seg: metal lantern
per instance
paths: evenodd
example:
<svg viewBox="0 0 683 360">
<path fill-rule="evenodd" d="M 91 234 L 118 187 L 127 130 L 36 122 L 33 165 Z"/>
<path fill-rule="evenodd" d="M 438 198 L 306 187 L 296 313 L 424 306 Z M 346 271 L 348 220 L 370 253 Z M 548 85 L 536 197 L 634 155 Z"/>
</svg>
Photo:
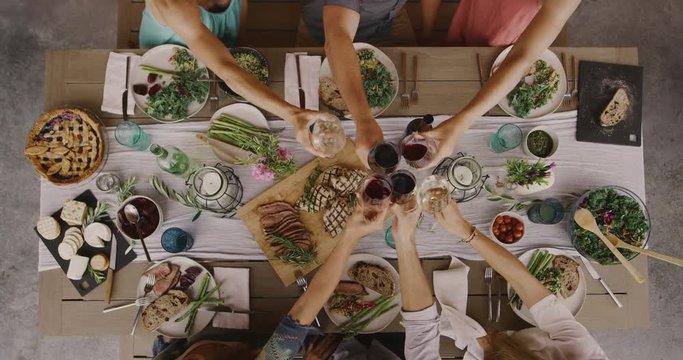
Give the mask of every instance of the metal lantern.
<svg viewBox="0 0 683 360">
<path fill-rule="evenodd" d="M 442 160 L 433 171 L 433 175 L 439 175 L 444 177 L 448 180 L 451 190 L 451 196 L 457 202 L 467 202 L 479 195 L 489 175 L 484 175 L 480 164 L 474 158 L 463 153 L 459 152 L 455 157 L 447 157 Z"/>
<path fill-rule="evenodd" d="M 205 166 L 194 171 L 189 177 L 186 183 L 189 189 L 191 194 L 202 209 L 208 211 L 226 216 L 233 216 L 236 209 L 241 203 L 243 195 L 243 187 L 238 177 L 231 168 L 219 163 L 214 166 Z"/>
</svg>

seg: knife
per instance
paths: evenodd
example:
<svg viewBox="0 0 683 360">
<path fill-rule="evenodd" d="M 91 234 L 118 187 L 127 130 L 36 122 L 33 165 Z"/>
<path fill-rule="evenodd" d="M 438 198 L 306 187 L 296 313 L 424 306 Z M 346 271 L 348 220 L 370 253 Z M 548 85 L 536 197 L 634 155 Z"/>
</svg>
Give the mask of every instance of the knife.
<svg viewBox="0 0 683 360">
<path fill-rule="evenodd" d="M 239 314 L 268 314 L 271 312 L 265 311 L 242 310 L 233 309 L 232 307 L 225 305 L 204 305 L 199 308 L 199 310 L 206 311 L 221 312 Z"/>
<path fill-rule="evenodd" d="M 122 95 L 122 104 L 123 110 L 122 108 L 123 119 L 124 121 L 128 121 L 127 107 L 128 99 L 129 76 L 130 62 L 130 56 L 126 56 L 126 68 L 125 87 L 124 91 Z"/>
<path fill-rule="evenodd" d="M 621 308 L 623 305 L 611 290 L 605 282 L 604 282 L 599 274 L 592 264 L 584 257 L 580 255 L 581 260 L 583 263 L 586 269 L 593 279 L 598 280 L 609 294 L 618 307 Z"/>
<path fill-rule="evenodd" d="M 301 72 L 299 54 L 295 55 L 297 71 L 297 76 L 298 86 L 299 98 L 300 108 L 304 109 L 305 107 L 305 93 L 302 87 Z"/>
<path fill-rule="evenodd" d="M 111 241 L 111 247 L 109 259 L 109 267 L 107 273 L 107 285 L 106 289 L 105 300 L 106 304 L 110 303 L 113 285 L 114 279 L 114 271 L 116 267 L 117 249 L 117 238 L 112 235 Z"/>
</svg>

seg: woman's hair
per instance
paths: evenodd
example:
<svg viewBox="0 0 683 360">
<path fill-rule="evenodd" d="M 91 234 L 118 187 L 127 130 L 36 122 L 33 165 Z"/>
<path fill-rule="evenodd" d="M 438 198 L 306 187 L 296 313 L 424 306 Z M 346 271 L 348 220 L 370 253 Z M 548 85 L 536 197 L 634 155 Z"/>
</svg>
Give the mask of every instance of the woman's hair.
<svg viewBox="0 0 683 360">
<path fill-rule="evenodd" d="M 544 360 L 533 353 L 523 344 L 516 339 L 504 332 L 494 332 L 487 335 L 487 340 L 489 344 L 489 348 L 485 352 L 485 360 Z"/>
</svg>

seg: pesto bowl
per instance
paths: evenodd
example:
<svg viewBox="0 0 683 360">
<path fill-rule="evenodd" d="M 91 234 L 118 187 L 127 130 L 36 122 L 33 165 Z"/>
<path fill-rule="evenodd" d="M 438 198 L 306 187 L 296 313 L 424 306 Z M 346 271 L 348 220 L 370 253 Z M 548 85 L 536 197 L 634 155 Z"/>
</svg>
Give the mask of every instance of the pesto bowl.
<svg viewBox="0 0 683 360">
<path fill-rule="evenodd" d="M 595 263 L 604 265 L 619 264 L 619 262 L 597 236 L 579 227 L 573 219 L 577 208 L 586 208 L 594 215 L 599 226 L 604 233 L 608 231 L 632 245 L 644 248 L 648 242 L 651 228 L 651 223 L 649 213 L 645 204 L 634 192 L 619 186 L 605 186 L 589 190 L 579 197 L 571 209 L 568 224 L 568 232 L 573 245 L 580 254 Z M 618 250 L 629 260 L 635 258 L 639 253 L 623 249 Z M 632 231 L 634 235 L 629 235 Z"/>
</svg>

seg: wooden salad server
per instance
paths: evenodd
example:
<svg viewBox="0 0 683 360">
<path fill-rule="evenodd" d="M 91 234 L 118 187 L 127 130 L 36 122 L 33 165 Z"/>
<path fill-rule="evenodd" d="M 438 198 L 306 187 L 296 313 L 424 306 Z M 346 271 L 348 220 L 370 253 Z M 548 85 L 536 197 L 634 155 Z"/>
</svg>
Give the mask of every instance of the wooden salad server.
<svg viewBox="0 0 683 360">
<path fill-rule="evenodd" d="M 196 136 L 197 139 L 202 142 L 209 145 L 212 149 L 217 158 L 223 161 L 233 164 L 239 163 L 239 159 L 247 158 L 252 153 L 238 147 L 209 137 L 204 134 L 197 133 Z"/>
<path fill-rule="evenodd" d="M 593 233 L 600 238 L 612 253 L 633 277 L 636 281 L 641 284 L 645 282 L 645 278 L 618 250 L 605 236 L 600 230 L 598 226 L 595 218 L 589 210 L 581 208 L 576 210 L 574 217 L 574 221 L 582 228 Z"/>
<path fill-rule="evenodd" d="M 616 247 L 625 249 L 643 254 L 675 265 L 683 267 L 683 259 L 681 259 L 666 255 L 655 252 L 650 250 L 634 246 L 623 241 L 615 235 L 607 233 L 608 240 Z"/>
</svg>

